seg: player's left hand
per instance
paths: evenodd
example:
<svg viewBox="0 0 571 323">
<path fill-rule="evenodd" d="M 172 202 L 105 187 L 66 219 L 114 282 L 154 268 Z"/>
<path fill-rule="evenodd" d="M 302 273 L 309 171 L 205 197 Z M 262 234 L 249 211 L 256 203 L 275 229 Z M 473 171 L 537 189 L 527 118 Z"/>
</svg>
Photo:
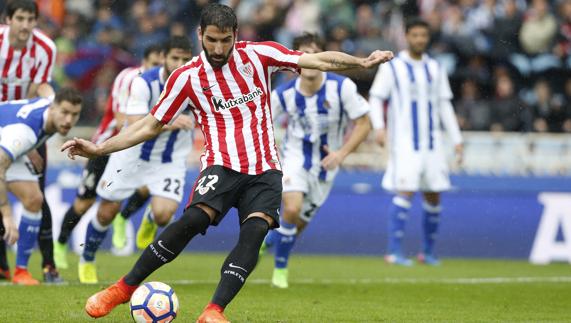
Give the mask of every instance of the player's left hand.
<svg viewBox="0 0 571 323">
<path fill-rule="evenodd" d="M 69 159 L 75 160 L 75 156 L 80 156 L 85 157 L 90 159 L 99 156 L 98 149 L 97 145 L 90 141 L 75 137 L 73 139 L 69 140 L 62 145 L 61 150 L 63 152 L 68 149 L 67 154 Z"/>
<path fill-rule="evenodd" d="M 323 148 L 327 154 L 321 161 L 321 165 L 327 170 L 333 170 L 339 166 L 342 162 L 344 159 L 344 157 L 342 153 L 338 151 L 334 151 L 330 150 L 328 146 L 324 144 Z"/>
<path fill-rule="evenodd" d="M 378 65 L 382 63 L 386 63 L 394 58 L 394 55 L 392 51 L 385 51 L 375 50 L 375 51 L 371 53 L 368 57 L 363 60 L 362 67 L 365 68 L 370 68 Z"/>
<path fill-rule="evenodd" d="M 455 145 L 456 162 L 459 167 L 462 166 L 463 162 L 463 144 L 461 143 Z"/>
</svg>

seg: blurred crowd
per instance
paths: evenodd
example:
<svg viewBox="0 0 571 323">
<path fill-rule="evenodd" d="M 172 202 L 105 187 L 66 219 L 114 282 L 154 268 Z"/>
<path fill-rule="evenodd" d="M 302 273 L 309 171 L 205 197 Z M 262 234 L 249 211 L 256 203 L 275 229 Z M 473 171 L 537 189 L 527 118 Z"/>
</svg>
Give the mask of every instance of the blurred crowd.
<svg viewBox="0 0 571 323">
<path fill-rule="evenodd" d="M 482 131 L 549 132 L 571 132 L 571 0 L 420 0 L 416 1 L 398 0 L 387 1 L 351 0 L 224 0 L 219 2 L 235 7 L 239 20 L 239 40 L 275 40 L 289 46 L 293 37 L 304 31 L 319 32 L 326 40 L 326 49 L 343 51 L 364 57 L 374 49 L 400 50 L 405 47 L 403 24 L 407 17 L 420 16 L 428 21 L 432 29 L 431 55 L 440 61 L 449 73 L 455 96 L 455 106 L 462 129 Z M 54 77 L 55 86 L 74 85 L 85 93 L 88 106 L 82 117 L 83 124 L 96 124 L 103 110 L 112 80 L 120 69 L 138 63 L 146 46 L 162 41 L 170 35 L 187 35 L 194 41 L 196 55 L 200 50 L 196 30 L 201 9 L 209 0 L 38 0 L 41 10 L 40 28 L 55 40 L 58 49 L 57 66 Z M 352 75 L 364 96 L 368 91 L 375 71 Z"/>
</svg>

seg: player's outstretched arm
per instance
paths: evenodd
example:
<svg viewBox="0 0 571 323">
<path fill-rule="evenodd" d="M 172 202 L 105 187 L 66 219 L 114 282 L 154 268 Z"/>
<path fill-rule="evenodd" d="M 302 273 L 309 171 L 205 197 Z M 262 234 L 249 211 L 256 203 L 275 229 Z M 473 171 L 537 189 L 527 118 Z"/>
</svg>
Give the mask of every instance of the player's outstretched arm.
<svg viewBox="0 0 571 323">
<path fill-rule="evenodd" d="M 0 149 L 0 211 L 2 219 L 2 222 L 5 228 L 5 232 L 2 238 L 10 244 L 14 244 L 18 238 L 18 230 L 14 222 L 13 223 L 11 208 L 8 199 L 8 188 L 6 180 L 6 173 L 12 162 L 12 160 L 8 154 L 2 149 Z"/>
<path fill-rule="evenodd" d="M 394 57 L 393 51 L 384 51 L 376 50 L 366 58 L 360 58 L 345 53 L 334 51 L 328 51 L 317 53 L 305 53 L 299 58 L 298 65 L 302 68 L 317 69 L 323 71 L 340 71 L 358 68 L 370 68 L 389 61 Z"/>
<path fill-rule="evenodd" d="M 75 156 L 80 156 L 88 158 L 92 158 L 105 155 L 128 148 L 155 137 L 160 134 L 164 125 L 149 113 L 148 115 L 129 126 L 123 131 L 115 136 L 102 143 L 97 145 L 87 140 L 75 138 L 64 143 L 61 148 L 62 152 L 67 150 L 69 159 L 75 159 Z"/>
</svg>

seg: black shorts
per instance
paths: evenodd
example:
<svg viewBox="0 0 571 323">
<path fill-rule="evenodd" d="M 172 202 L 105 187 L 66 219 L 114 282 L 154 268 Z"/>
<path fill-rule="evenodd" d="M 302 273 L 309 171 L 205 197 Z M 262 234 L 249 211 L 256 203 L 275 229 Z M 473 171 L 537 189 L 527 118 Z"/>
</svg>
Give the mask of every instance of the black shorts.
<svg viewBox="0 0 571 323">
<path fill-rule="evenodd" d="M 212 225 L 217 225 L 224 217 L 229 210 L 233 207 L 237 208 L 240 221 L 241 224 L 246 220 L 247 216 L 255 212 L 261 212 L 266 214 L 274 219 L 274 223 L 273 227 L 279 227 L 279 211 L 281 206 L 282 188 L 282 172 L 277 170 L 270 170 L 258 175 L 251 175 L 240 173 L 222 166 L 215 165 L 207 168 L 201 172 L 192 190 L 187 207 L 202 203 L 216 210 L 218 214 L 214 220 Z"/>
<path fill-rule="evenodd" d="M 107 163 L 109 159 L 109 155 L 101 156 L 93 159 L 89 159 L 83 171 L 81 184 L 78 188 L 77 197 L 81 199 L 92 199 L 96 197 L 96 189 L 106 167 Z"/>
</svg>

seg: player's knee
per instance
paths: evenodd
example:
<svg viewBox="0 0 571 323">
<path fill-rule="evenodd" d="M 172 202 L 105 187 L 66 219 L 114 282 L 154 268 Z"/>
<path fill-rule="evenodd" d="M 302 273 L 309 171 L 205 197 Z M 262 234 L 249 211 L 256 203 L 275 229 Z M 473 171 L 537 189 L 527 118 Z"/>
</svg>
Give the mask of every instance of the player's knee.
<svg viewBox="0 0 571 323">
<path fill-rule="evenodd" d="M 207 229 L 211 223 L 211 219 L 208 213 L 207 213 L 201 208 L 194 206 L 190 206 L 192 207 L 187 208 L 183 214 L 177 222 L 172 224 L 183 227 L 186 232 L 192 233 L 197 232 L 205 235 Z"/>
<path fill-rule="evenodd" d="M 74 202 L 73 206 L 76 213 L 76 214 L 81 215 L 85 214 L 94 203 L 96 199 L 81 199 L 77 198 Z"/>
<path fill-rule="evenodd" d="M 37 192 L 29 192 L 31 193 L 25 195 L 22 200 L 22 204 L 25 209 L 31 212 L 37 212 L 41 211 L 43 202 L 44 200 L 43 194 L 38 190 Z"/>
<path fill-rule="evenodd" d="M 99 207 L 97 214 L 97 219 L 100 224 L 105 225 L 110 225 L 113 220 L 115 216 L 119 211 L 120 207 L 120 204 L 116 202 L 107 201 L 103 200 L 105 201 L 102 201 Z"/>
<path fill-rule="evenodd" d="M 283 216 L 285 220 L 291 223 L 293 223 L 298 219 L 301 212 L 301 205 L 293 204 L 285 204 L 284 207 Z"/>
<path fill-rule="evenodd" d="M 158 212 L 153 212 L 155 223 L 159 226 L 163 226 L 167 225 L 170 221 L 174 212 L 169 210 L 161 210 Z"/>
</svg>

